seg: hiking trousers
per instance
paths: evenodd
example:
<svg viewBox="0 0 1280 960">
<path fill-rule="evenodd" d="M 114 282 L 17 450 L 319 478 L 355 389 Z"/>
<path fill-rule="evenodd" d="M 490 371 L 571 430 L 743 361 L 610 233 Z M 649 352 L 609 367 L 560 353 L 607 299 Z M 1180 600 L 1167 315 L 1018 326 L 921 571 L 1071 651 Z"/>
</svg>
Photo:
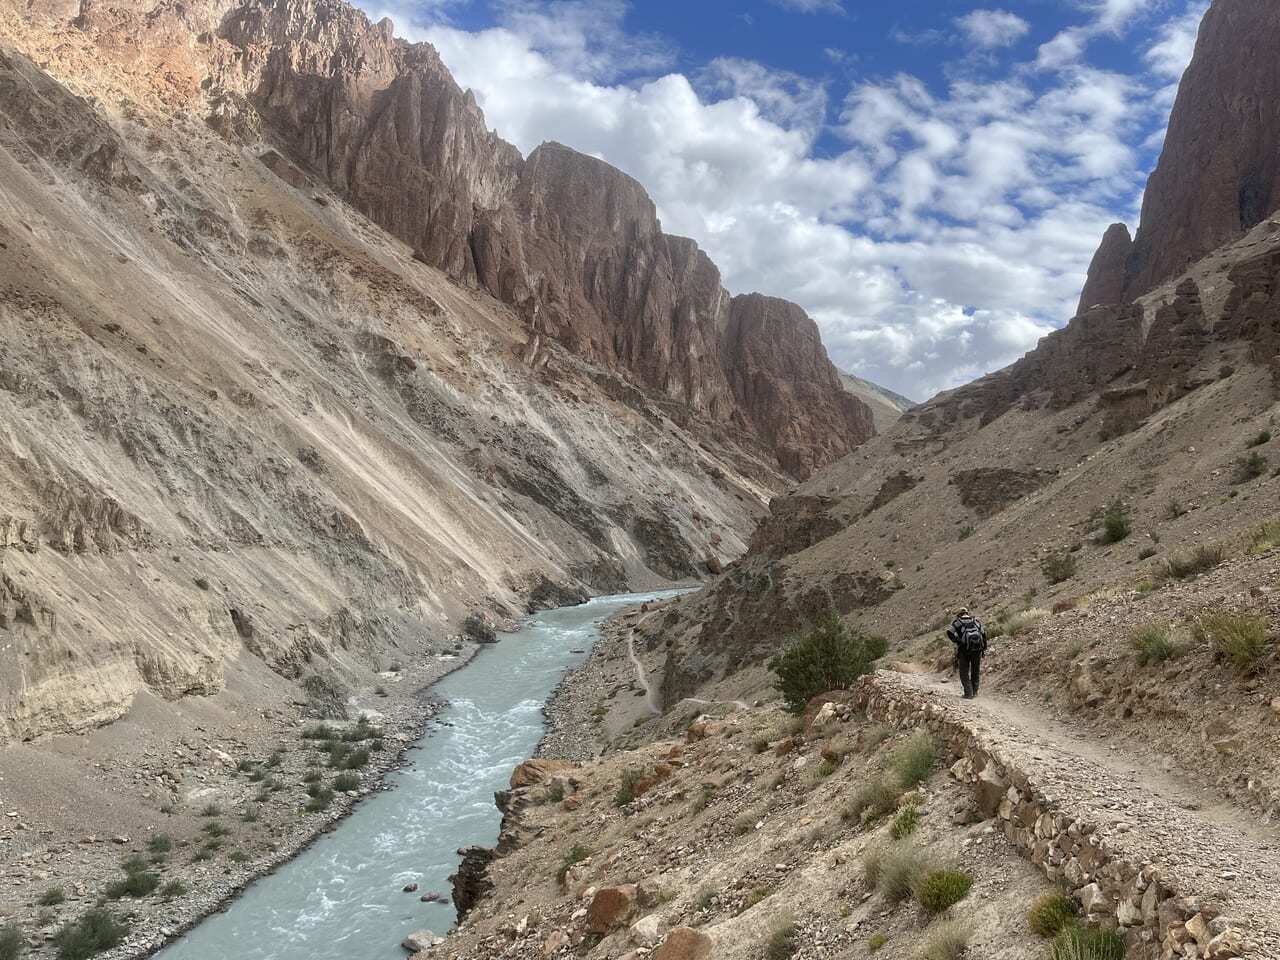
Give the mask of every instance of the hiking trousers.
<svg viewBox="0 0 1280 960">
<path fill-rule="evenodd" d="M 957 662 L 964 694 L 968 699 L 977 696 L 980 682 L 980 667 L 982 656 L 982 651 L 975 651 L 957 650 Z"/>
</svg>

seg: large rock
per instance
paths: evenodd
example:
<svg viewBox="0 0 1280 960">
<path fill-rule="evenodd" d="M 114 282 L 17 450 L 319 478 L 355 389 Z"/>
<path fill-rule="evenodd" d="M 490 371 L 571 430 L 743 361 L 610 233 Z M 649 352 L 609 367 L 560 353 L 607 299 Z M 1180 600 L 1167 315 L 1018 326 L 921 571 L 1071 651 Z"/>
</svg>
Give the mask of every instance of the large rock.
<svg viewBox="0 0 1280 960">
<path fill-rule="evenodd" d="M 418 953 L 444 941 L 432 931 L 428 929 L 422 929 L 407 936 L 402 942 L 402 947 L 412 953 Z"/>
<path fill-rule="evenodd" d="M 511 776 L 509 783 L 512 790 L 539 784 L 551 779 L 557 775 L 573 769 L 574 765 L 570 762 L 535 758 L 523 762 L 516 767 Z"/>
<path fill-rule="evenodd" d="M 1138 230 L 1128 268 L 1127 296 L 1137 296 L 1184 270 L 1188 264 L 1254 227 L 1280 206 L 1280 94 L 1280 59 L 1274 55 L 1280 44 L 1280 6 L 1270 0 L 1214 0 L 1203 21 L 1192 60 L 1183 77 L 1171 115 L 1161 158 L 1146 187 Z"/>
<path fill-rule="evenodd" d="M 1095 306 L 1108 306 L 1121 303 L 1124 298 L 1127 265 L 1133 242 L 1127 226 L 1122 223 L 1114 223 L 1108 229 L 1091 263 L 1076 313 L 1082 313 Z"/>
<path fill-rule="evenodd" d="M 588 907 L 585 921 L 587 929 L 591 933 L 603 935 L 626 924 L 636 912 L 637 904 L 637 887 L 633 884 L 601 888 L 596 892 Z"/>
<path fill-rule="evenodd" d="M 710 956 L 715 944 L 708 935 L 688 927 L 677 927 L 670 932 L 664 941 L 651 956 L 651 960 L 704 960 Z"/>
</svg>

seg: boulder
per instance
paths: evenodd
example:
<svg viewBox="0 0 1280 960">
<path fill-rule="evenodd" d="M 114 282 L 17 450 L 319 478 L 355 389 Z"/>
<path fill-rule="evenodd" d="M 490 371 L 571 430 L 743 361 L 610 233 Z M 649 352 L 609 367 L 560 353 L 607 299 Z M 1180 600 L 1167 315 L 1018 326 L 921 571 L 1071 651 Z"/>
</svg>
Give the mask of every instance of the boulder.
<svg viewBox="0 0 1280 960">
<path fill-rule="evenodd" d="M 402 947 L 412 953 L 417 953 L 443 942 L 444 940 L 428 929 L 422 929 L 407 936 L 402 942 Z"/>
<path fill-rule="evenodd" d="M 509 785 L 512 790 L 518 789 L 543 783 L 558 775 L 573 769 L 574 765 L 570 762 L 565 761 L 541 759 L 531 759 L 523 762 L 516 767 L 510 778 Z"/>
<path fill-rule="evenodd" d="M 606 934 L 626 924 L 635 913 L 637 905 L 637 887 L 631 884 L 602 888 L 596 892 L 587 908 L 586 925 L 588 932 L 601 935 Z"/>
<path fill-rule="evenodd" d="M 714 948 L 714 943 L 708 935 L 688 927 L 677 927 L 670 932 L 663 942 L 651 956 L 651 960 L 707 960 Z"/>
</svg>

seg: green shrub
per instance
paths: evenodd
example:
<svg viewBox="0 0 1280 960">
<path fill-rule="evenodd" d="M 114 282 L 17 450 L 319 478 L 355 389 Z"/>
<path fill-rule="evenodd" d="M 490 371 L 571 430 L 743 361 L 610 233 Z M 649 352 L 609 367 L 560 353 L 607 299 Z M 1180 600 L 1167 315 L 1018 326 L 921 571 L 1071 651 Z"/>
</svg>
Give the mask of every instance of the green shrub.
<svg viewBox="0 0 1280 960">
<path fill-rule="evenodd" d="M 224 837 L 229 835 L 233 832 L 229 828 L 216 821 L 212 821 L 205 824 L 202 828 L 202 832 L 212 838 Z"/>
<path fill-rule="evenodd" d="M 769 667 L 776 675 L 775 685 L 791 710 L 798 715 L 814 697 L 833 690 L 848 689 L 859 677 L 873 670 L 874 652 L 881 644 L 871 642 L 862 633 L 843 625 L 833 609 L 811 632 L 797 639 L 783 652 L 770 660 Z"/>
<path fill-rule="evenodd" d="M 134 898 L 144 897 L 155 891 L 160 886 L 160 879 L 156 874 L 145 871 L 133 871 L 127 873 L 124 877 L 107 885 L 104 889 L 104 897 L 109 900 L 117 900 L 127 896 Z"/>
<path fill-rule="evenodd" d="M 1272 433 L 1268 430 L 1264 430 L 1259 433 L 1247 441 L 1246 447 L 1250 448 L 1260 446 L 1270 442 L 1272 438 Z"/>
<path fill-rule="evenodd" d="M 61 960 L 85 960 L 95 954 L 119 945 L 129 931 L 129 927 L 118 919 L 105 907 L 99 906 L 90 909 L 77 920 L 61 927 L 54 936 L 54 942 L 58 947 Z"/>
<path fill-rule="evenodd" d="M 975 527 L 972 525 L 966 525 L 959 531 L 958 538 L 959 541 L 964 541 L 970 538 L 975 531 Z"/>
<path fill-rule="evenodd" d="M 937 744 L 933 736 L 926 730 L 916 730 L 908 739 L 891 753 L 886 764 L 887 768 L 897 776 L 901 785 L 905 789 L 912 788 L 928 777 L 932 771 L 937 759 Z"/>
<path fill-rule="evenodd" d="M 326 787 L 318 790 L 303 808 L 307 813 L 316 813 L 324 811 L 329 805 L 333 799 L 335 792 L 331 789 Z"/>
<path fill-rule="evenodd" d="M 1104 517 L 1105 543 L 1118 543 L 1129 536 L 1132 529 L 1129 508 L 1120 499 L 1111 502 L 1107 507 Z"/>
<path fill-rule="evenodd" d="M 1186 652 L 1187 647 L 1186 643 L 1178 639 L 1170 627 L 1164 624 L 1149 624 L 1133 632 L 1129 637 L 1128 644 L 1135 651 L 1140 663 L 1162 663 L 1181 656 Z"/>
<path fill-rule="evenodd" d="M 944 868 L 930 872 L 922 877 L 913 891 L 920 904 L 930 913 L 940 913 L 961 900 L 967 895 L 973 884 L 973 878 L 967 874 L 957 870 Z"/>
<path fill-rule="evenodd" d="M 958 919 L 942 919 L 934 922 L 924 931 L 921 952 L 922 960 L 960 960 L 964 957 L 972 929 L 968 922 Z"/>
<path fill-rule="evenodd" d="M 159 891 L 160 895 L 166 899 L 174 899 L 185 894 L 187 890 L 186 886 L 179 880 L 172 880 L 165 884 Z"/>
<path fill-rule="evenodd" d="M 765 960 L 787 960 L 794 955 L 798 947 L 797 942 L 798 931 L 794 923 L 789 921 L 784 921 L 772 929 L 767 941 L 765 951 Z"/>
<path fill-rule="evenodd" d="M 1240 673 L 1247 675 L 1256 671 L 1268 641 L 1266 623 L 1262 615 L 1249 612 L 1220 611 L 1201 614 L 1195 625 L 1193 635 L 1197 642 L 1207 642 L 1218 655 L 1230 661 Z"/>
<path fill-rule="evenodd" d="M 26 939 L 16 926 L 6 924 L 0 926 L 0 960 L 18 960 L 26 950 Z"/>
<path fill-rule="evenodd" d="M 1123 936 L 1114 930 L 1085 930 L 1072 924 L 1061 929 L 1052 942 L 1049 956 L 1051 960 L 1124 960 L 1126 953 L 1126 944 Z"/>
<path fill-rule="evenodd" d="M 1054 937 L 1063 929 L 1074 924 L 1077 911 L 1077 903 L 1073 898 L 1065 893 L 1058 892 L 1045 894 L 1032 903 L 1027 915 L 1028 923 L 1034 932 L 1043 937 Z"/>
<path fill-rule="evenodd" d="M 149 852 L 155 855 L 162 855 L 168 853 L 172 848 L 172 838 L 166 834 L 157 834 L 148 839 L 147 845 Z"/>
<path fill-rule="evenodd" d="M 322 741 L 333 741 L 339 736 L 336 731 L 323 722 L 313 727 L 305 728 L 300 735 L 302 739 Z"/>
<path fill-rule="evenodd" d="M 255 823 L 259 820 L 260 814 L 258 806 L 254 804 L 247 804 L 241 818 L 244 823 Z"/>
<path fill-rule="evenodd" d="M 863 784 L 854 795 L 842 813 L 842 818 L 848 822 L 871 823 L 895 809 L 903 791 L 897 782 L 886 776 Z"/>
<path fill-rule="evenodd" d="M 310 770 L 306 773 L 305 773 L 302 779 L 304 784 L 317 784 L 322 782 L 323 776 L 319 770 Z"/>
<path fill-rule="evenodd" d="M 635 798 L 634 786 L 644 774 L 643 769 L 635 768 L 629 768 L 624 770 L 619 788 L 614 797 L 614 805 L 620 807 L 632 802 Z"/>
<path fill-rule="evenodd" d="M 894 730 L 890 725 L 881 723 L 873 726 L 867 730 L 863 738 L 863 749 L 870 752 L 893 736 Z"/>
<path fill-rule="evenodd" d="M 1267 552 L 1280 545 L 1280 516 L 1265 522 L 1253 531 L 1247 551 L 1250 555 L 1256 556 Z"/>
<path fill-rule="evenodd" d="M 919 821 L 919 808 L 914 805 L 908 805 L 901 810 L 890 825 L 889 831 L 891 836 L 896 840 L 904 839 L 914 831 Z"/>
<path fill-rule="evenodd" d="M 1041 570 L 1049 584 L 1055 584 L 1062 583 L 1074 576 L 1078 568 L 1078 558 L 1069 552 L 1055 552 L 1045 557 L 1041 562 Z"/>
<path fill-rule="evenodd" d="M 39 903 L 44 906 L 55 906 L 63 903 L 66 899 L 65 890 L 61 887 L 54 886 L 45 890 L 39 899 Z"/>
<path fill-rule="evenodd" d="M 1234 479 L 1234 483 L 1247 483 L 1261 476 L 1266 472 L 1269 462 L 1267 458 L 1255 450 L 1251 452 L 1246 456 L 1237 459 L 1236 464 L 1237 471 Z"/>
<path fill-rule="evenodd" d="M 1138 557 L 1140 561 L 1149 559 L 1155 556 L 1158 551 L 1153 547 L 1147 547 L 1140 551 Z"/>
<path fill-rule="evenodd" d="M 564 885 L 568 870 L 573 866 L 587 859 L 590 855 L 590 850 L 580 843 L 575 843 L 565 854 L 555 876 L 557 883 Z"/>
<path fill-rule="evenodd" d="M 336 776 L 333 783 L 334 789 L 339 792 L 349 792 L 356 791 L 360 788 L 361 779 L 359 774 L 353 771 L 344 771 Z"/>
<path fill-rule="evenodd" d="M 1219 565 L 1226 557 L 1226 550 L 1220 545 L 1210 544 L 1196 547 L 1189 551 L 1166 558 L 1160 566 L 1160 575 L 1165 580 L 1186 579 L 1196 576 Z"/>
<path fill-rule="evenodd" d="M 867 944 L 869 951 L 874 952 L 883 947 L 888 942 L 888 937 L 882 932 L 873 933 L 868 939 Z"/>
<path fill-rule="evenodd" d="M 702 910 L 708 909 L 719 895 L 718 888 L 708 886 L 701 889 L 698 894 L 695 900 L 695 905 L 697 909 Z"/>
<path fill-rule="evenodd" d="M 937 869 L 937 865 L 926 851 L 907 841 L 891 845 L 881 856 L 877 874 L 876 887 L 888 901 L 897 902 L 910 898 L 926 876 Z"/>
</svg>

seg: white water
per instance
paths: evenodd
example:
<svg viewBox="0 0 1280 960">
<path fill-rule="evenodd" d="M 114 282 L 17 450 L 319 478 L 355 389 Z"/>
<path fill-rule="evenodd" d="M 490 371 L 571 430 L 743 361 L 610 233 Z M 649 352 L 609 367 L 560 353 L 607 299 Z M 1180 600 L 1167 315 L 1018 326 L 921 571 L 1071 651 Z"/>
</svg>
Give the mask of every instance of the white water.
<svg viewBox="0 0 1280 960">
<path fill-rule="evenodd" d="M 531 755 L 543 733 L 542 705 L 564 673 L 586 657 L 569 651 L 588 648 L 597 640 L 600 621 L 619 610 L 666 594 L 600 597 L 584 605 L 544 612 L 518 633 L 502 637 L 500 644 L 484 648 L 471 663 L 445 678 L 431 693 L 449 702 L 410 757 L 412 764 L 388 779 L 396 788 L 365 800 L 347 820 L 277 872 L 255 883 L 223 913 L 214 915 L 155 956 L 169 960 L 403 960 L 402 938 L 425 927 L 442 934 L 454 924 L 453 905 L 420 903 L 419 896 L 428 890 L 451 894 L 447 878 L 458 867 L 458 847 L 496 842 L 500 820 L 492 794 L 505 788 L 513 767 Z M 418 894 L 401 892 L 411 881 L 419 884 Z"/>
</svg>

